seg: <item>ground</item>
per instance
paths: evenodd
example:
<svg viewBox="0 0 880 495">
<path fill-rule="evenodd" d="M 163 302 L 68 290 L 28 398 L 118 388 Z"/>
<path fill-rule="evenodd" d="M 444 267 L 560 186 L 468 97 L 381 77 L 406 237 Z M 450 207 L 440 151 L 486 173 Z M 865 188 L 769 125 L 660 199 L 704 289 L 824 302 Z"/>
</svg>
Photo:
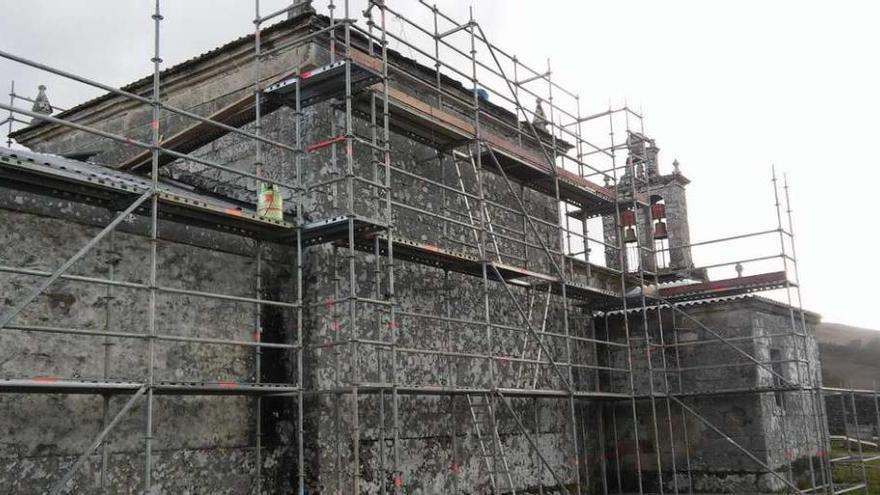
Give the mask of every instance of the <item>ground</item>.
<svg viewBox="0 0 880 495">
<path fill-rule="evenodd" d="M 862 483 L 862 474 L 860 466 L 856 464 L 835 463 L 833 470 L 834 481 L 839 484 Z M 866 493 L 873 495 L 880 495 L 880 459 L 865 463 L 865 473 L 869 485 L 869 489 Z M 846 447 L 843 441 L 836 440 L 832 442 L 832 458 L 837 458 L 849 455 Z M 880 455 L 880 451 L 875 447 L 866 447 L 862 450 L 865 457 L 872 457 Z M 852 455 L 858 456 L 857 447 L 854 445 L 850 447 Z"/>
</svg>

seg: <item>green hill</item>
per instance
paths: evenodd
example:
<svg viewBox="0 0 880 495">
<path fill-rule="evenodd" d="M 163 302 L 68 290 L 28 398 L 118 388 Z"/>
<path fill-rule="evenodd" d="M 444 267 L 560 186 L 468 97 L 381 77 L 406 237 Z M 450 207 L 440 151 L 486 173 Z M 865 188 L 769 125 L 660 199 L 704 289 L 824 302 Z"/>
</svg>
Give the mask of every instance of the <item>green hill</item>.
<svg viewBox="0 0 880 495">
<path fill-rule="evenodd" d="M 832 387 L 848 387 L 868 389 L 873 388 L 875 381 L 880 388 L 880 331 L 834 323 L 821 323 L 817 328 L 817 338 L 820 349 L 824 385 Z"/>
</svg>

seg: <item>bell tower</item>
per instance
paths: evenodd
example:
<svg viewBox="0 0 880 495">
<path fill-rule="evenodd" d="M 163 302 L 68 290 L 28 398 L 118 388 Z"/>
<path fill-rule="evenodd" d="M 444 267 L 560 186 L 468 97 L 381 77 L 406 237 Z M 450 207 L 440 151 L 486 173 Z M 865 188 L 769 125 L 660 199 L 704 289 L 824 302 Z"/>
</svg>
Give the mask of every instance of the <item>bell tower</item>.
<svg viewBox="0 0 880 495">
<path fill-rule="evenodd" d="M 637 271 L 640 263 L 647 271 L 657 271 L 660 276 L 699 276 L 691 273 L 694 266 L 691 255 L 686 195 L 686 187 L 690 181 L 682 174 L 677 159 L 672 164 L 673 170 L 667 174 L 661 174 L 659 150 L 654 140 L 640 133 L 630 133 L 627 140 L 628 153 L 625 172 L 617 184 L 621 195 L 628 195 L 634 183 L 636 192 L 645 194 L 650 200 L 649 208 L 642 207 L 637 213 L 631 209 L 621 209 L 620 226 L 615 220 L 614 214 L 603 217 L 604 242 L 616 247 L 618 238 L 622 239 L 626 253 L 623 267 L 616 248 L 605 248 L 607 266 L 628 271 Z"/>
</svg>

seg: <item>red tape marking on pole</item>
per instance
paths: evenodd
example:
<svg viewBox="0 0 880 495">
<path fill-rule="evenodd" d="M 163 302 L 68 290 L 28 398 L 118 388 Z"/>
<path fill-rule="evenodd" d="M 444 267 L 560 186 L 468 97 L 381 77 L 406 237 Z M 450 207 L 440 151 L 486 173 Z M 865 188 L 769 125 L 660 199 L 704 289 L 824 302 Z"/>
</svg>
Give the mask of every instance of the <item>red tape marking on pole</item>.
<svg viewBox="0 0 880 495">
<path fill-rule="evenodd" d="M 306 152 L 312 152 L 329 146 L 340 142 L 346 140 L 345 136 L 338 136 L 333 138 L 310 145 L 306 147 Z"/>
</svg>

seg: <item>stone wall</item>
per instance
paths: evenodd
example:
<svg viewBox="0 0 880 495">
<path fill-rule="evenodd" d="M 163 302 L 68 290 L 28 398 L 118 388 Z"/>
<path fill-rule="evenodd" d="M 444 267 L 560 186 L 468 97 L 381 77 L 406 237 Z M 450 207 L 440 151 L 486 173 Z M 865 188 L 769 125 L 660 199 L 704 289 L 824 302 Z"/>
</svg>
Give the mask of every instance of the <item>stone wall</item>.
<svg viewBox="0 0 880 495">
<path fill-rule="evenodd" d="M 157 396 L 154 400 L 154 480 L 156 493 L 244 493 L 253 481 L 254 464 L 255 399 L 244 397 L 189 397 Z M 52 486 L 101 430 L 105 406 L 111 419 L 127 400 L 129 396 L 53 395 L 0 395 L 0 484 L 6 493 L 40 493 Z M 148 345 L 141 339 L 67 335 L 6 329 L 0 335 L 0 379 L 55 379 L 144 381 L 147 374 Z M 111 293 L 99 285 L 60 279 L 18 316 L 14 324 L 144 334 L 148 328 L 148 290 L 114 287 Z M 253 257 L 166 240 L 158 245 L 158 286 L 252 297 L 256 283 Z M 96 234 L 99 228 L 59 219 L 0 208 L 0 229 L 5 233 L 0 246 L 2 265 L 51 272 Z M 250 304 L 160 292 L 156 302 L 157 333 L 172 336 L 250 340 L 253 334 L 254 306 Z M 157 340 L 154 361 L 155 381 L 246 382 L 256 379 L 253 348 Z M 149 280 L 149 244 L 143 236 L 144 222 L 135 219 L 104 240 L 70 270 L 69 274 L 110 278 L 120 281 L 143 284 Z M 137 493 L 142 482 L 145 406 L 141 399 L 116 427 L 107 441 L 109 490 L 114 493 Z M 265 482 L 267 489 L 285 490 L 287 474 L 275 470 L 294 456 L 289 416 L 276 420 L 263 417 Z M 42 278 L 4 273 L 0 278 L 0 313 L 14 307 Z M 75 492 L 90 492 L 99 483 L 100 456 L 93 456 L 69 485 Z M 56 215 L 73 210 L 90 217 L 88 208 L 58 201 Z M 290 297 L 287 288 L 268 285 L 264 297 Z M 23 208 L 30 199 L 27 195 L 3 189 L 4 198 L 13 198 Z M 263 276 L 268 280 L 282 280 L 269 262 Z M 287 406 L 264 401 L 264 412 L 283 411 Z M 267 325 L 274 338 L 287 340 L 282 329 Z M 216 247 L 233 247 L 237 240 L 216 239 Z M 99 224 L 104 219 L 90 216 Z"/>
<path fill-rule="evenodd" d="M 620 464 L 623 471 L 632 473 L 640 460 L 644 479 L 659 484 L 658 468 L 668 488 L 673 482 L 673 462 L 679 471 L 688 464 L 693 472 L 694 490 L 706 492 L 774 491 L 784 487 L 783 483 L 729 441 L 731 439 L 762 461 L 782 473 L 792 464 L 796 484 L 809 484 L 810 461 L 818 471 L 818 456 L 823 448 L 816 432 L 821 424 L 821 403 L 817 404 L 812 394 L 798 391 L 772 392 L 775 385 L 783 386 L 767 368 L 772 369 L 790 382 L 821 385 L 818 353 L 814 333 L 816 317 L 808 314 L 806 339 L 791 334 L 791 315 L 785 306 L 759 297 L 680 307 L 681 311 L 663 310 L 658 317 L 655 308 L 647 312 L 647 331 L 640 311 L 631 311 L 628 320 L 632 353 L 622 350 L 609 356 L 614 366 L 624 366 L 627 358 L 633 361 L 635 394 L 646 397 L 636 403 L 639 443 L 620 452 Z M 614 415 L 618 434 L 605 430 L 606 441 L 611 444 L 634 443 L 633 410 L 622 405 L 605 411 Z M 661 398 L 650 401 L 649 363 L 654 372 L 653 390 L 662 395 L 668 390 L 677 395 L 684 405 L 673 400 L 669 405 Z M 623 318 L 618 314 L 608 319 L 611 335 L 625 341 Z M 652 346 L 650 352 L 644 346 L 646 330 L 653 343 L 678 344 L 677 349 Z M 626 374 L 618 374 L 615 387 L 625 391 L 629 386 Z M 746 353 L 763 364 L 757 365 L 741 353 Z M 685 474 L 677 476 L 678 483 L 687 483 Z M 728 340 L 722 342 L 703 327 Z M 613 482 L 615 463 L 608 475 Z M 661 463 L 657 463 L 657 445 L 660 450 Z M 772 391 L 755 394 L 762 388 Z M 799 318 L 796 328 L 801 333 Z M 653 428 L 656 415 L 658 428 Z"/>
<path fill-rule="evenodd" d="M 871 437 L 877 437 L 880 431 L 880 418 L 877 413 L 878 405 L 873 393 L 857 394 L 853 397 L 848 393 L 828 393 L 825 397 L 825 405 L 827 413 L 829 430 L 831 435 L 846 435 L 852 438 L 860 438 L 867 441 L 874 441 Z"/>
</svg>

